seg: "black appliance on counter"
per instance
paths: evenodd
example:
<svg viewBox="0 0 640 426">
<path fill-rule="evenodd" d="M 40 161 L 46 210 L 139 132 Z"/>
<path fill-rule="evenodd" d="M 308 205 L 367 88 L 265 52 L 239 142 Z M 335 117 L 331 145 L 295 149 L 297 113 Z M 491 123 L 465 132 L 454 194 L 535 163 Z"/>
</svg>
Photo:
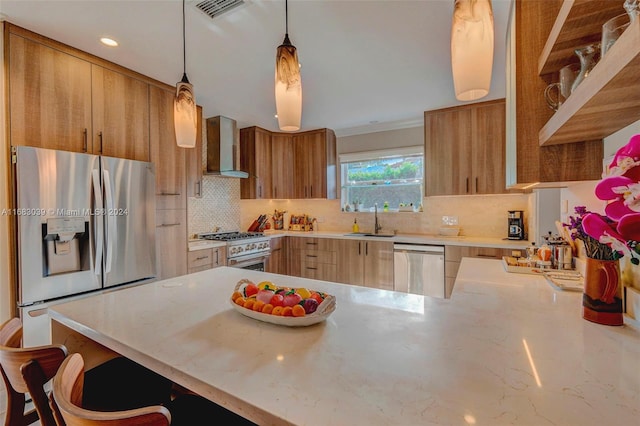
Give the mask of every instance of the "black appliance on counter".
<svg viewBox="0 0 640 426">
<path fill-rule="evenodd" d="M 508 213 L 508 240 L 525 240 L 524 224 L 523 211 L 519 210 L 509 210 Z"/>
</svg>

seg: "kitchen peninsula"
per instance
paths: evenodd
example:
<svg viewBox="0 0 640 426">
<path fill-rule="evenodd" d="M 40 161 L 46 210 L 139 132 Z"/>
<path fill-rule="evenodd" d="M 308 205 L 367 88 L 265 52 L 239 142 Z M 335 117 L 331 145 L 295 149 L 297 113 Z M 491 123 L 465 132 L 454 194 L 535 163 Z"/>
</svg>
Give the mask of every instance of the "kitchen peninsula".
<svg viewBox="0 0 640 426">
<path fill-rule="evenodd" d="M 70 350 L 89 354 L 88 345 L 75 345 L 77 334 L 132 359 L 198 393 L 262 425 L 275 424 L 317 425 L 338 424 L 393 425 L 442 424 L 606 424 L 636 424 L 640 407 L 640 327 L 630 320 L 624 327 L 606 327 L 581 319 L 581 293 L 554 291 L 542 277 L 506 273 L 498 260 L 463 258 L 452 298 L 447 300 L 259 272 L 223 267 L 74 301 L 51 308 L 54 342 L 66 344 Z M 324 322 L 310 327 L 290 328 L 264 323 L 243 316 L 231 308 L 229 298 L 237 281 L 243 278 L 294 287 L 305 286 L 336 295 L 338 309 Z"/>
</svg>

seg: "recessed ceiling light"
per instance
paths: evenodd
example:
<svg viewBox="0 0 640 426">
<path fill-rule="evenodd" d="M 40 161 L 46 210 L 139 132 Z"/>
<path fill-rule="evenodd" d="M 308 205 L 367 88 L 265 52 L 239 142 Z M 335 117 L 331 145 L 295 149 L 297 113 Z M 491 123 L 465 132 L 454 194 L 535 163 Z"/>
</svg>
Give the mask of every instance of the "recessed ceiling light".
<svg viewBox="0 0 640 426">
<path fill-rule="evenodd" d="M 118 46 L 118 42 L 110 38 L 106 37 L 102 37 L 100 40 L 103 44 L 110 47 L 114 47 Z"/>
</svg>

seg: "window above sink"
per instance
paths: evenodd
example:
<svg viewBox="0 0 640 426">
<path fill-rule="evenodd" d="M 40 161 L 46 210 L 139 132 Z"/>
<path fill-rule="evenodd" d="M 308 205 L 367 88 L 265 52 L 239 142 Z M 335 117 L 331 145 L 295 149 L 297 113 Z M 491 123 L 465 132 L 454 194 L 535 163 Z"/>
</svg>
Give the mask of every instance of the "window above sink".
<svg viewBox="0 0 640 426">
<path fill-rule="evenodd" d="M 342 211 L 373 212 L 377 203 L 378 212 L 387 211 L 418 211 L 422 202 L 424 167 L 424 152 L 422 146 L 417 146 L 387 150 L 340 154 L 341 196 Z"/>
</svg>

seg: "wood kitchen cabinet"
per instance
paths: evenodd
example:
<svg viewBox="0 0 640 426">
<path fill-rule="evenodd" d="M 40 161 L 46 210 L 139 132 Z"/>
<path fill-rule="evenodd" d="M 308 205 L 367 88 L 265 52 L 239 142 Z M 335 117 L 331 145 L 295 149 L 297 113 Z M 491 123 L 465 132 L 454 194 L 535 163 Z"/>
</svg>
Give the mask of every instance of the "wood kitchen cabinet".
<svg viewBox="0 0 640 426">
<path fill-rule="evenodd" d="M 272 133 L 271 140 L 272 152 L 271 150 L 272 172 L 271 178 L 272 182 L 272 196 L 276 199 L 281 199 L 294 198 L 294 171 L 293 166 L 294 162 L 293 157 L 293 136 L 290 134 Z"/>
<path fill-rule="evenodd" d="M 508 187 L 519 188 L 536 183 L 549 183 L 573 181 L 596 180 L 600 178 L 602 171 L 603 145 L 601 136 L 585 141 L 586 137 L 576 137 L 572 143 L 558 145 L 540 146 L 539 133 L 554 114 L 548 107 L 543 95 L 546 86 L 555 78 L 555 74 L 548 74 L 541 78 L 539 74 L 539 58 L 551 33 L 555 20 L 563 6 L 563 1 L 522 0 L 513 2 L 508 28 L 507 45 L 507 165 L 506 183 Z M 557 112 L 562 115 L 571 104 L 570 99 L 576 95 L 572 102 L 581 97 L 584 88 L 580 86 Z M 572 20 L 577 26 L 592 26 L 591 18 Z M 589 119 L 580 121 L 580 128 L 599 124 L 600 120 Z M 576 28 L 554 30 L 555 34 L 576 34 Z M 568 55 L 572 55 L 572 51 L 577 45 L 571 42 L 563 45 Z M 627 102 L 617 102 L 620 114 L 625 115 Z M 589 109 L 597 115 L 603 106 L 594 105 Z M 586 85 L 598 68 L 599 64 L 581 86 Z M 589 2 L 578 0 L 564 3 L 585 4 Z M 635 90 L 623 89 L 619 93 L 633 93 Z M 619 13 L 625 12 L 619 3 Z M 591 2 L 603 5 L 610 2 Z M 603 21 L 596 25 L 601 27 Z"/>
<path fill-rule="evenodd" d="M 249 178 L 240 180 L 240 191 L 241 199 L 269 199 L 274 198 L 272 190 L 272 177 L 274 166 L 272 163 L 272 151 L 271 132 L 261 128 L 255 126 L 246 128 L 240 130 L 240 169 L 249 173 Z"/>
<path fill-rule="evenodd" d="M 166 279 L 186 274 L 187 272 L 187 214 L 186 209 L 174 209 L 170 210 L 156 210 L 156 242 L 157 278 L 159 280 Z"/>
<path fill-rule="evenodd" d="M 346 239 L 336 239 L 338 251 L 336 281 L 338 282 L 375 288 L 389 290 L 394 290 L 394 284 L 393 243 L 386 241 L 358 240 Z"/>
<path fill-rule="evenodd" d="M 205 136 L 205 130 L 203 127 L 203 120 L 202 107 L 197 106 L 197 120 L 196 143 L 195 147 L 192 149 L 185 149 L 186 159 L 186 176 L 187 186 L 186 193 L 187 197 L 191 197 L 202 198 L 203 163 L 203 140 Z"/>
<path fill-rule="evenodd" d="M 16 28 L 5 23 L 5 49 L 8 48 L 9 95 L 11 100 L 8 104 L 10 121 L 9 133 L 11 145 L 16 146 L 23 145 L 78 152 L 92 152 L 90 137 L 92 133 L 92 106 L 91 63 L 29 39 L 21 35 L 7 32 Z"/>
<path fill-rule="evenodd" d="M 151 123 L 150 127 L 151 145 L 151 161 L 155 164 L 156 172 L 156 209 L 186 209 L 186 175 L 185 171 L 186 159 L 186 149 L 177 146 L 175 135 L 173 119 L 173 107 L 174 92 L 155 87 L 150 87 L 150 96 Z"/>
<path fill-rule="evenodd" d="M 336 146 L 335 133 L 329 129 L 320 129 L 318 130 L 305 132 L 293 135 L 294 163 L 294 174 L 295 178 L 294 197 L 298 199 L 317 198 L 336 199 L 336 181 L 337 177 L 336 166 Z"/>
<path fill-rule="evenodd" d="M 321 129 L 293 134 L 287 133 L 269 132 L 256 126 L 240 130 L 241 148 L 241 166 L 250 173 L 250 178 L 241 182 L 241 198 L 260 199 L 269 198 L 282 199 L 337 198 L 336 142 L 335 133 L 330 129 Z"/>
<path fill-rule="evenodd" d="M 336 282 L 337 243 L 339 240 L 326 238 L 296 237 L 289 237 L 289 275 Z"/>
<path fill-rule="evenodd" d="M 226 247 L 222 246 L 223 247 L 217 247 L 192 251 L 187 252 L 187 271 L 189 274 L 226 265 Z"/>
<path fill-rule="evenodd" d="M 288 237 L 270 238 L 270 255 L 266 263 L 265 270 L 268 272 L 286 275 L 289 275 L 288 260 L 288 254 L 287 250 L 288 246 Z"/>
<path fill-rule="evenodd" d="M 13 146 L 24 145 L 86 153 L 145 161 L 149 161 L 149 83 L 90 62 L 63 45 L 7 23 L 4 34 L 8 37 L 9 91 L 10 139 Z"/>
<path fill-rule="evenodd" d="M 495 101 L 491 101 L 425 112 L 424 121 L 426 172 L 425 192 L 427 196 L 440 195 L 496 194 L 507 192 L 505 182 L 505 103 L 503 98 Z"/>
<path fill-rule="evenodd" d="M 99 155 L 143 161 L 150 161 L 149 126 L 149 84 L 145 82 L 105 68 L 97 65 L 91 65 L 93 134 L 91 138 L 93 142 L 92 152 Z"/>
</svg>

